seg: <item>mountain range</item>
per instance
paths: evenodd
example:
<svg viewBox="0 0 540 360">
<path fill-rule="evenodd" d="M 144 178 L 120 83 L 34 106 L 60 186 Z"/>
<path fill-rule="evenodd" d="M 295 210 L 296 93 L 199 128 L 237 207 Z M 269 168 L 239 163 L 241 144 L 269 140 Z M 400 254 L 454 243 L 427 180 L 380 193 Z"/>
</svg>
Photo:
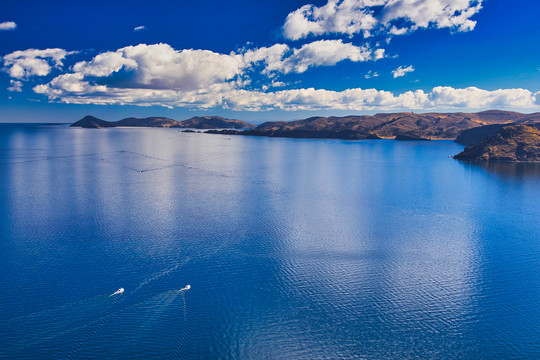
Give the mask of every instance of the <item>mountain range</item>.
<svg viewBox="0 0 540 360">
<path fill-rule="evenodd" d="M 267 122 L 260 125 L 253 129 L 246 131 L 246 135 L 297 137 L 312 137 L 311 134 L 323 132 L 329 134 L 344 134 L 348 138 L 379 138 L 424 139 L 449 139 L 454 140 L 461 133 L 466 130 L 487 125 L 512 123 L 517 124 L 530 124 L 540 122 L 540 113 L 528 114 L 496 110 L 474 113 L 432 113 L 418 114 L 410 112 L 398 113 L 381 113 L 370 116 L 320 117 L 313 117 L 301 120 L 291 121 Z M 327 136 L 341 138 L 340 136 Z"/>
<path fill-rule="evenodd" d="M 370 139 L 389 138 L 401 140 L 429 140 L 436 139 L 455 140 L 463 144 L 468 145 L 495 133 L 506 125 L 527 125 L 540 123 L 540 113 L 526 114 L 515 112 L 496 110 L 491 110 L 475 113 L 431 113 L 417 114 L 412 112 L 392 113 L 381 113 L 373 115 L 353 115 L 341 117 L 312 117 L 300 120 L 290 121 L 272 121 L 263 123 L 257 126 L 241 120 L 227 119 L 217 116 L 194 117 L 183 121 L 179 121 L 164 117 L 128 118 L 113 122 L 106 121 L 92 116 L 87 116 L 71 125 L 87 128 L 99 128 L 125 126 L 140 127 L 163 127 L 209 129 L 227 129 L 226 134 L 233 134 L 259 136 L 305 138 L 333 138 L 354 140 L 359 139 Z M 215 133 L 220 131 L 211 131 Z"/>
<path fill-rule="evenodd" d="M 70 125 L 74 127 L 91 128 L 131 127 L 154 127 L 177 128 L 213 129 L 217 128 L 224 129 L 243 129 L 256 127 L 255 125 L 239 120 L 227 119 L 222 117 L 216 116 L 193 117 L 183 121 L 179 121 L 164 117 L 154 117 L 140 118 L 130 117 L 117 121 L 111 122 L 100 119 L 93 116 L 88 115 L 80 120 Z"/>
</svg>

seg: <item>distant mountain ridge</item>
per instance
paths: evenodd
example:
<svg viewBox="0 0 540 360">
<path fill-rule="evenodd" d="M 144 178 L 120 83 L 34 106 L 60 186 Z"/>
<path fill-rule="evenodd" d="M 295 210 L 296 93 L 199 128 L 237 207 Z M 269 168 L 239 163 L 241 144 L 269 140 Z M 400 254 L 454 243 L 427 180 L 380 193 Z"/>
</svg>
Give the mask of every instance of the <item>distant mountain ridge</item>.
<svg viewBox="0 0 540 360">
<path fill-rule="evenodd" d="M 111 122 L 100 119 L 90 115 L 88 115 L 80 120 L 70 125 L 74 127 L 91 128 L 131 127 L 153 127 L 176 128 L 214 129 L 218 128 L 223 129 L 241 129 L 254 128 L 255 125 L 239 120 L 232 119 L 228 119 L 218 116 L 193 117 L 184 121 L 180 121 L 164 117 L 154 117 L 140 118 L 130 117 L 117 121 Z"/>
<path fill-rule="evenodd" d="M 253 131 L 262 135 L 266 132 L 270 137 L 274 133 L 321 131 L 331 132 L 354 131 L 367 135 L 377 136 L 383 138 L 394 138 L 398 136 L 404 136 L 421 139 L 455 139 L 462 131 L 486 125 L 511 123 L 526 124 L 540 122 L 540 113 L 530 114 L 496 110 L 491 110 L 477 113 L 427 113 L 423 114 L 409 113 L 381 113 L 373 115 L 336 117 L 313 117 L 301 120 L 293 121 L 266 122 L 256 127 Z"/>
<path fill-rule="evenodd" d="M 88 128 L 99 128 L 123 126 L 142 127 L 163 127 L 209 129 L 226 129 L 233 132 L 228 134 L 258 136 L 304 138 L 329 138 L 353 140 L 387 138 L 402 140 L 433 140 L 437 139 L 454 140 L 466 144 L 479 141 L 489 135 L 496 133 L 501 127 L 509 125 L 531 125 L 540 123 L 540 113 L 526 114 L 516 112 L 496 110 L 490 110 L 476 113 L 429 113 L 419 114 L 410 112 L 392 113 L 381 113 L 373 115 L 355 115 L 340 117 L 312 117 L 300 120 L 290 121 L 276 121 L 266 122 L 258 126 L 239 120 L 226 119 L 219 116 L 213 116 L 193 117 L 183 121 L 179 121 L 164 117 L 128 118 L 114 122 L 105 121 L 91 116 L 87 116 L 71 125 Z M 241 129 L 248 129 L 243 131 L 234 132 Z"/>
<path fill-rule="evenodd" d="M 311 138 L 334 138 L 350 140 L 356 140 L 386 138 L 401 140 L 432 140 L 437 139 L 454 140 L 463 132 L 470 129 L 481 128 L 487 125 L 520 124 L 529 124 L 540 123 L 540 113 L 528 114 L 497 110 L 490 110 L 477 113 L 432 113 L 418 114 L 410 112 L 398 113 L 381 113 L 373 115 L 355 115 L 340 117 L 312 117 L 305 119 L 293 121 L 286 121 L 266 122 L 252 129 L 227 134 L 276 137 Z"/>
</svg>

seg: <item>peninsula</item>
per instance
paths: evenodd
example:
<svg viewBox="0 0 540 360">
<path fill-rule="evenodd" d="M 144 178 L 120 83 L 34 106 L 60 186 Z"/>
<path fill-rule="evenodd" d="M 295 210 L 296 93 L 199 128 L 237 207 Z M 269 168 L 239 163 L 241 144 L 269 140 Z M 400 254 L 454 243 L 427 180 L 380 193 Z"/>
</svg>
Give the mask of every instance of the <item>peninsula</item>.
<svg viewBox="0 0 540 360">
<path fill-rule="evenodd" d="M 496 134 L 489 136 L 478 143 L 469 146 L 462 152 L 453 157 L 456 159 L 470 161 L 496 161 L 519 162 L 540 162 L 540 131 L 538 126 L 516 125 L 502 127 Z"/>
</svg>

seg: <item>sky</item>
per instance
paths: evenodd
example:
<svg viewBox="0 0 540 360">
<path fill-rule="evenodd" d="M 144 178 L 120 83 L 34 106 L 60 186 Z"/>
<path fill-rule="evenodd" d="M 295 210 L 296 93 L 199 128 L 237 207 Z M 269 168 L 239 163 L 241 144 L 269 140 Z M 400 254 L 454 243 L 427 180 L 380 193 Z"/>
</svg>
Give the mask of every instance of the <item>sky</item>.
<svg viewBox="0 0 540 360">
<path fill-rule="evenodd" d="M 73 122 L 88 114 L 107 120 L 116 120 L 126 117 L 164 116 L 180 120 L 199 115 L 219 115 L 258 123 L 270 120 L 291 120 L 314 116 L 365 114 L 384 112 L 480 111 L 490 109 L 501 109 L 531 113 L 540 111 L 540 21 L 540 2 L 536 0 L 347 0 L 299 1 L 294 0 L 186 1 L 30 1 L 4 2 L 0 14 L 0 122 Z"/>
</svg>

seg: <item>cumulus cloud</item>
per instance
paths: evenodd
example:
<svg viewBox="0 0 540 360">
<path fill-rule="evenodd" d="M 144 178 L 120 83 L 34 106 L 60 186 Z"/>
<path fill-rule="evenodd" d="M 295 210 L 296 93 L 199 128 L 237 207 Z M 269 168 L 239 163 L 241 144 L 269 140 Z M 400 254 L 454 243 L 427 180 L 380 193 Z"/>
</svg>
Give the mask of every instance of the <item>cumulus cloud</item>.
<svg viewBox="0 0 540 360">
<path fill-rule="evenodd" d="M 319 7 L 309 4 L 303 6 L 288 15 L 283 26 L 283 33 L 286 38 L 293 40 L 303 38 L 311 34 L 316 35 L 320 35 L 328 33 L 356 34 L 362 32 L 367 37 L 370 33 L 379 23 L 370 7 L 382 5 L 385 1 L 371 0 L 329 0 L 326 5 Z"/>
<path fill-rule="evenodd" d="M 137 32 L 138 31 L 146 30 L 146 27 L 144 26 L 138 26 L 134 28 L 133 31 Z"/>
<path fill-rule="evenodd" d="M 60 69 L 63 65 L 62 60 L 68 55 L 75 53 L 76 52 L 69 52 L 65 50 L 56 48 L 40 50 L 36 49 L 31 49 L 13 52 L 2 57 L 4 66 L 3 71 L 7 72 L 10 77 L 17 79 L 26 79 L 30 76 L 45 76 L 49 74 L 53 67 Z"/>
<path fill-rule="evenodd" d="M 22 92 L 22 85 L 23 85 L 21 81 L 10 80 L 10 84 L 11 86 L 7 88 L 8 91 L 13 92 Z"/>
<path fill-rule="evenodd" d="M 434 88 L 428 97 L 429 102 L 433 108 L 445 106 L 458 108 L 462 107 L 469 108 L 497 108 L 506 107 L 529 108 L 534 106 L 535 97 L 537 98 L 540 93 L 533 94 L 531 91 L 524 89 L 500 89 L 492 91 L 484 90 L 474 87 L 470 87 L 462 89 L 455 89 L 451 87 L 444 87 L 440 86 Z"/>
<path fill-rule="evenodd" d="M 389 24 L 393 21 L 399 19 L 404 19 L 409 20 L 412 24 L 408 27 L 411 31 L 420 28 L 427 28 L 431 26 L 438 28 L 451 28 L 457 31 L 470 31 L 474 29 L 477 22 L 469 19 L 481 10 L 482 6 L 482 0 L 418 0 L 414 1 L 408 0 L 390 0 L 385 5 L 381 14 L 381 19 L 383 24 Z"/>
<path fill-rule="evenodd" d="M 254 49 L 250 49 L 243 52 L 242 56 L 246 64 L 250 64 L 249 66 L 260 63 L 264 65 L 263 73 L 268 73 L 274 71 L 278 71 L 282 67 L 281 64 L 284 58 L 290 51 L 290 47 L 285 44 L 276 44 L 270 47 L 263 47 Z"/>
<path fill-rule="evenodd" d="M 232 93 L 227 103 L 234 104 L 237 110 L 259 110 L 267 108 L 289 110 L 354 110 L 358 111 L 373 110 L 406 109 L 424 110 L 443 109 L 475 109 L 516 107 L 521 108 L 529 108 L 534 107 L 534 99 L 539 95 L 524 89 L 504 89 L 489 91 L 473 87 L 462 89 L 457 89 L 450 87 L 436 87 L 427 93 L 421 90 L 409 91 L 397 95 L 387 91 L 372 89 L 349 89 L 342 91 L 333 91 L 313 88 L 305 89 L 284 90 L 272 93 Z"/>
<path fill-rule="evenodd" d="M 160 105 L 158 106 L 193 108 L 201 109 L 218 107 L 240 111 L 256 111 L 278 109 L 290 111 L 301 110 L 353 110 L 357 111 L 402 109 L 425 110 L 453 109 L 520 108 L 533 108 L 538 106 L 539 93 L 534 94 L 527 89 L 502 89 L 490 91 L 472 87 L 461 89 L 449 87 L 435 87 L 429 93 L 422 90 L 410 91 L 398 94 L 383 90 L 354 88 L 341 91 L 308 88 L 284 90 L 269 92 L 242 89 L 230 83 L 215 84 L 203 90 L 191 90 L 112 88 L 103 85 L 91 84 L 75 74 L 67 74 L 58 77 L 48 84 L 39 85 L 34 88 L 34 92 L 46 95 L 50 101 L 83 104 L 129 104 L 143 106 Z"/>
<path fill-rule="evenodd" d="M 340 40 L 320 40 L 293 50 L 286 44 L 276 44 L 270 47 L 242 50 L 237 53 L 221 54 L 206 50 L 176 50 L 167 44 L 129 46 L 120 49 L 99 54 L 88 61 L 80 61 L 71 67 L 72 72 L 58 76 L 48 83 L 34 88 L 41 93 L 54 96 L 65 93 L 95 92 L 112 94 L 125 93 L 122 89 L 193 91 L 208 91 L 219 88 L 228 90 L 238 88 L 250 82 L 249 76 L 252 72 L 259 71 L 271 77 L 278 73 L 301 73 L 312 67 L 334 65 L 340 61 L 349 60 L 354 62 L 376 60 L 384 56 L 384 49 L 372 49 L 367 46 L 358 47 Z M 5 57 L 6 69 L 15 78 L 24 78 L 31 75 L 49 74 L 50 67 L 44 58 L 30 57 L 29 49 L 24 57 L 14 53 Z M 29 58 L 37 62 L 34 67 L 26 66 L 23 71 L 16 67 L 18 63 Z"/>
<path fill-rule="evenodd" d="M 406 67 L 400 66 L 394 70 L 391 71 L 392 74 L 394 78 L 402 77 L 406 75 L 406 74 L 414 71 L 415 70 L 413 66 L 411 65 Z"/>
<path fill-rule="evenodd" d="M 384 90 L 355 88 L 341 91 L 308 88 L 277 90 L 281 87 L 290 86 L 271 75 L 277 73 L 301 73 L 314 66 L 330 66 L 344 60 L 357 61 L 371 61 L 384 56 L 384 52 L 364 46 L 360 47 L 338 40 L 319 40 L 294 49 L 282 43 L 270 47 L 242 50 L 228 54 L 221 54 L 206 50 L 176 50 L 166 44 L 130 46 L 96 55 L 92 59 L 74 64 L 69 71 L 33 88 L 34 92 L 45 96 L 52 102 L 87 104 L 108 104 L 197 108 L 222 108 L 251 111 L 272 109 L 293 110 L 322 110 L 327 109 L 348 110 L 429 109 L 452 108 L 476 109 L 498 107 L 514 107 L 525 108 L 537 106 L 539 95 L 524 89 L 504 89 L 491 91 L 474 88 L 457 89 L 450 87 L 437 87 L 428 92 L 420 90 L 396 94 Z M 42 76 L 51 72 L 51 66 L 60 67 L 65 56 L 70 53 L 60 49 L 34 50 L 18 51 L 3 57 L 5 69 L 14 79 L 24 79 L 32 75 Z M 261 71 L 267 74 L 268 83 L 261 85 L 262 91 L 249 88 L 252 73 Z M 401 66 L 392 72 L 395 78 L 415 70 L 412 66 Z M 12 92 L 21 87 L 20 81 L 13 80 L 11 84 Z M 377 72 L 369 71 L 365 78 L 378 76 Z"/>
<path fill-rule="evenodd" d="M 483 0 L 329 0 L 327 4 L 319 7 L 310 4 L 305 5 L 289 14 L 283 26 L 283 34 L 287 39 L 296 40 L 312 35 L 320 35 L 332 33 L 350 35 L 361 34 L 365 37 L 369 37 L 375 32 L 384 32 L 394 35 L 401 35 L 422 28 L 449 28 L 455 31 L 471 31 L 477 23 L 470 18 L 481 10 Z"/>
<path fill-rule="evenodd" d="M 11 21 L 8 21 L 0 23 L 0 31 L 3 30 L 12 30 L 16 29 L 17 25 L 15 22 Z"/>
<path fill-rule="evenodd" d="M 85 77 L 96 77 L 103 78 L 98 80 L 110 87 L 129 88 L 165 89 L 188 90 L 205 88 L 213 84 L 227 81 L 232 79 L 242 71 L 246 66 L 242 55 L 236 54 L 221 54 L 206 50 L 183 50 L 177 51 L 167 44 L 157 44 L 153 45 L 139 44 L 141 45 L 124 47 L 113 52 L 108 52 L 97 55 L 92 60 L 79 62 L 73 66 L 73 71 Z"/>
<path fill-rule="evenodd" d="M 325 66 L 332 66 L 342 61 L 347 60 L 355 62 L 362 62 L 384 58 L 384 49 L 378 49 L 374 50 L 366 45 L 360 47 L 349 43 L 345 43 L 341 40 L 320 40 L 303 45 L 299 48 L 295 49 L 288 55 L 285 51 L 279 54 L 282 56 L 273 56 L 265 58 L 266 66 L 265 72 L 277 71 L 283 73 L 302 73 L 312 67 Z"/>
</svg>

